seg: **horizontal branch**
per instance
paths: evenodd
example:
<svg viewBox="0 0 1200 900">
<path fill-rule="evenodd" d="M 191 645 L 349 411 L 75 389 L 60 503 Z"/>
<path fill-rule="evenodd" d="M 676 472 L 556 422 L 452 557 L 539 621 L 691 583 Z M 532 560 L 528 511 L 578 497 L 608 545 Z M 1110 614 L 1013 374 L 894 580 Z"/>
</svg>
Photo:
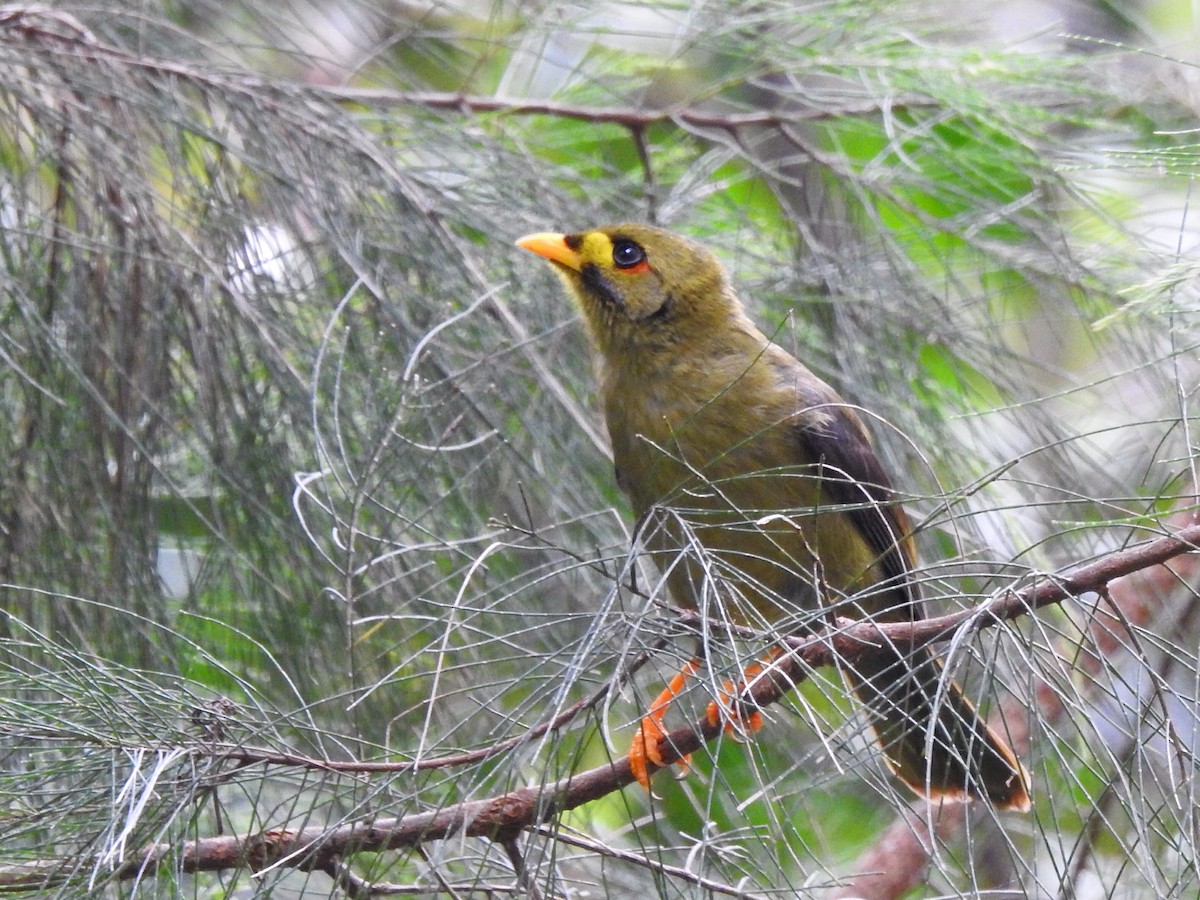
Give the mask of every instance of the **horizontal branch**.
<svg viewBox="0 0 1200 900">
<path fill-rule="evenodd" d="M 624 106 L 610 107 L 571 104 L 556 101 L 471 95 L 445 92 L 413 92 L 345 87 L 315 89 L 329 99 L 360 103 L 382 108 L 401 107 L 457 112 L 462 114 L 501 113 L 520 115 L 538 115 L 583 121 L 594 124 L 616 124 L 636 131 L 657 124 L 675 124 L 695 129 L 712 129 L 732 131 L 751 126 L 780 126 L 801 121 L 818 121 L 880 112 L 880 104 L 873 102 L 840 105 L 836 108 L 793 107 L 783 111 L 758 110 L 742 113 L 724 113 L 690 107 L 650 109 Z M 889 103 L 889 111 L 920 105 L 917 101 Z"/>
<path fill-rule="evenodd" d="M 837 632 L 831 635 L 803 639 L 789 638 L 784 642 L 813 665 L 831 665 L 837 658 L 852 663 L 865 654 L 858 647 L 913 647 L 947 640 L 961 629 L 981 630 L 1081 595 L 1100 592 L 1117 579 L 1163 563 L 1183 554 L 1200 550 L 1200 513 L 1191 513 L 1193 522 L 1172 535 L 1124 550 L 1114 552 L 1065 575 L 1041 575 L 1033 584 L 1018 590 L 1006 589 L 982 604 L 954 613 L 907 623 L 877 623 L 869 621 L 840 620 Z M 820 642 L 829 648 L 829 656 L 810 660 L 808 646 Z"/>
<path fill-rule="evenodd" d="M 614 124 L 636 131 L 658 124 L 674 124 L 687 128 L 732 131 L 752 126 L 781 127 L 795 122 L 825 120 L 880 113 L 880 102 L 872 101 L 842 104 L 836 107 L 816 108 L 793 105 L 780 111 L 720 112 L 689 107 L 650 109 L 622 106 L 607 107 L 573 104 L 549 100 L 472 95 L 453 92 L 402 91 L 341 86 L 307 85 L 301 90 L 308 95 L 337 103 L 355 103 L 380 108 L 405 108 L 455 112 L 466 115 L 493 113 L 546 116 L 602 124 Z M 179 61 L 133 53 L 101 42 L 75 16 L 40 4 L 16 5 L 0 8 L 0 41 L 16 41 L 69 49 L 80 57 L 112 62 L 149 72 L 240 91 L 267 88 L 271 84 L 262 76 L 246 73 L 213 74 Z M 888 112 L 934 105 L 932 101 L 892 97 L 887 103 Z M 287 89 L 295 93 L 296 86 L 289 83 Z"/>
<path fill-rule="evenodd" d="M 178 845 L 155 843 L 125 861 L 115 873 L 120 878 L 148 877 L 165 864 L 188 873 L 225 870 L 244 864 L 257 871 L 275 865 L 332 872 L 348 854 L 413 848 L 425 842 L 454 837 L 478 837 L 501 841 L 635 782 L 627 759 L 618 760 L 554 782 L 422 813 L 347 823 L 339 826 L 268 830 L 254 834 L 203 838 Z M 984 629 L 1086 593 L 1103 592 L 1112 581 L 1200 548 L 1200 523 L 1194 523 L 1171 536 L 1114 553 L 1063 576 L 1049 576 L 1019 591 L 1006 591 L 973 609 L 911 623 L 840 622 L 837 631 L 807 638 L 786 638 L 790 653 L 773 664 L 743 692 L 740 702 L 753 707 L 776 703 L 815 667 L 864 659 L 881 647 L 912 646 L 944 640 L 963 628 Z M 666 734 L 659 746 L 667 765 L 719 736 L 724 726 L 702 719 Z M 34 889 L 68 881 L 49 861 L 0 869 L 0 891 Z"/>
</svg>

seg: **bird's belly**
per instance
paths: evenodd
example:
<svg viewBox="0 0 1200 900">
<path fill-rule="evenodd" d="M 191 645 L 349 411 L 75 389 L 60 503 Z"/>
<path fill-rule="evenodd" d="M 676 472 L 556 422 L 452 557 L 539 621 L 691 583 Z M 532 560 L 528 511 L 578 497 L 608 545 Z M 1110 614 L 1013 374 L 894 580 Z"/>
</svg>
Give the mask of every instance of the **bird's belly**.
<svg viewBox="0 0 1200 900">
<path fill-rule="evenodd" d="M 681 466 L 674 473 L 680 480 L 654 504 L 647 505 L 646 540 L 660 567 L 668 573 L 668 583 L 676 603 L 690 608 L 721 609 L 736 622 L 749 625 L 778 624 L 790 630 L 802 629 L 816 614 L 831 613 L 859 618 L 871 610 L 872 602 L 863 590 L 880 579 L 876 558 L 848 515 L 821 498 L 821 482 L 807 469 L 747 469 L 751 474 L 728 475 L 712 465 L 708 481 Z"/>
<path fill-rule="evenodd" d="M 774 423 L 749 435 L 742 419 L 754 393 L 741 397 L 729 391 L 718 400 L 683 404 L 686 415 L 643 395 L 639 404 L 611 405 L 607 411 L 618 475 L 639 517 L 645 517 L 642 535 L 666 577 L 676 604 L 712 611 L 714 602 L 741 624 L 776 623 L 793 631 L 824 609 L 856 618 L 890 605 L 881 596 L 871 597 L 868 587 L 881 580 L 878 559 L 845 511 L 835 506 L 814 464 L 780 466 L 784 460 L 800 463 L 788 416 L 760 414 L 750 418 Z"/>
</svg>

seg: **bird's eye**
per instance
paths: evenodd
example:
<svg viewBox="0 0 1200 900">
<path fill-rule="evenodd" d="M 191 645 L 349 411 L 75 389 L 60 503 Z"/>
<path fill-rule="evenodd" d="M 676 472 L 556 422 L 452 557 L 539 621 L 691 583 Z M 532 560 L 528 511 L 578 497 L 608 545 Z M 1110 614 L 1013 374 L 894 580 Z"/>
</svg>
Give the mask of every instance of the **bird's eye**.
<svg viewBox="0 0 1200 900">
<path fill-rule="evenodd" d="M 619 269 L 627 269 L 632 268 L 644 262 L 646 258 L 645 252 L 641 246 L 635 242 L 627 239 L 619 239 L 613 243 L 613 262 Z"/>
</svg>

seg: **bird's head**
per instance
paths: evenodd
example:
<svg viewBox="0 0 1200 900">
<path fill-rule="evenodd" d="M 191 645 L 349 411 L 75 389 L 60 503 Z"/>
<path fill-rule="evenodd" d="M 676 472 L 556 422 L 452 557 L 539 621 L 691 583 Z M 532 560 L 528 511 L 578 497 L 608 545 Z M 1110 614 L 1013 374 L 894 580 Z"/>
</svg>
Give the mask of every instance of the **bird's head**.
<svg viewBox="0 0 1200 900">
<path fill-rule="evenodd" d="M 624 352 L 673 347 L 693 336 L 707 335 L 732 315 L 741 315 L 740 305 L 731 292 L 722 266 L 708 250 L 686 238 L 649 225 L 621 224 L 568 234 L 538 233 L 522 237 L 516 244 L 549 260 L 578 300 L 592 340 L 606 357 Z"/>
</svg>

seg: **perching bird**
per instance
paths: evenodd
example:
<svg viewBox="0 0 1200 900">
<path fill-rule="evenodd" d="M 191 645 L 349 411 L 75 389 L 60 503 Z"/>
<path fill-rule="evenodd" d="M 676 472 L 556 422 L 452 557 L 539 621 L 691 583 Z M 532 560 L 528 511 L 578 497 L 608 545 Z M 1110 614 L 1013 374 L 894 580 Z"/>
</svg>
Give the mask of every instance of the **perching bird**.
<svg viewBox="0 0 1200 900">
<path fill-rule="evenodd" d="M 720 604 L 739 622 L 819 622 L 830 614 L 884 622 L 917 620 L 924 613 L 912 573 L 916 563 L 912 533 L 858 415 L 836 392 L 750 322 L 716 257 L 696 243 L 662 229 L 625 223 L 570 234 L 538 233 L 519 239 L 518 245 L 549 260 L 577 301 L 598 358 L 600 389 L 620 487 L 627 493 L 677 604 L 692 609 Z M 1028 776 L 1010 748 L 982 720 L 929 651 L 884 650 L 843 676 L 866 706 L 887 763 L 903 782 L 929 799 L 982 797 L 997 808 L 1028 809 Z M 649 785 L 647 761 L 663 764 L 657 747 L 665 705 L 682 684 L 682 676 L 654 703 L 631 750 L 629 759 L 640 782 Z"/>
</svg>

